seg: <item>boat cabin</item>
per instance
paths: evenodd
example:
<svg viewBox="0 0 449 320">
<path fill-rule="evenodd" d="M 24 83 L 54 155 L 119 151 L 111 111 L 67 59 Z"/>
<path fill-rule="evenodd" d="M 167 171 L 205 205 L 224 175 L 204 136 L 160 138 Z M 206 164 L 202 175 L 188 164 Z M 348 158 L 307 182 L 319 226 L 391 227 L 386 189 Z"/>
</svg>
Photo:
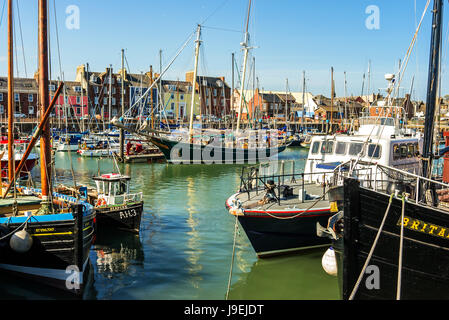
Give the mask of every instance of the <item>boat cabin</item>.
<svg viewBox="0 0 449 320">
<path fill-rule="evenodd" d="M 359 118 L 360 126 L 358 130 L 351 134 L 343 134 L 315 136 L 312 139 L 310 148 L 304 171 L 310 178 L 310 182 L 315 181 L 320 182 L 329 181 L 332 176 L 329 172 L 333 170 L 341 164 L 351 160 L 357 160 L 376 163 L 401 169 L 415 174 L 419 174 L 420 167 L 419 154 L 422 147 L 422 138 L 420 134 L 398 126 L 398 120 L 392 117 L 375 117 L 369 116 Z M 324 177 L 324 172 L 328 172 L 328 177 Z"/>
<path fill-rule="evenodd" d="M 109 174 L 105 174 L 93 178 L 94 182 L 95 180 L 98 195 L 98 199 L 97 206 L 112 205 L 119 205 L 126 204 L 127 197 L 129 193 L 129 184 L 131 177 L 115 173 L 111 173 Z"/>
</svg>

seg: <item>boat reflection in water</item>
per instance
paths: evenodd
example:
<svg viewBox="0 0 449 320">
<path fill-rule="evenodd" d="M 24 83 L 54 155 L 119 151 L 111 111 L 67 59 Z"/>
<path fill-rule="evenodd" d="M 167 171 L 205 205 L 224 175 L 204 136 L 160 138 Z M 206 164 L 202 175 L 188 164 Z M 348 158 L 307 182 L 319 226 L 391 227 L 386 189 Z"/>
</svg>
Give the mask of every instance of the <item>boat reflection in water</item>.
<svg viewBox="0 0 449 320">
<path fill-rule="evenodd" d="M 320 261 L 323 254 L 323 249 L 312 249 L 303 251 L 301 255 L 292 255 L 267 259 L 257 259 L 248 272 L 243 272 L 242 276 L 231 286 L 229 294 L 229 300 L 236 300 L 245 299 L 254 300 L 300 300 L 304 299 L 309 300 L 332 300 L 339 299 L 339 293 L 336 278 L 329 275 L 324 272 L 317 272 L 321 266 Z M 236 266 L 247 264 L 247 259 L 241 263 L 238 262 L 240 256 L 236 256 Z M 290 287 L 297 288 L 293 294 L 291 290 L 283 290 Z"/>
<path fill-rule="evenodd" d="M 102 281 L 98 278 L 110 278 L 114 277 L 114 274 L 123 273 L 130 273 L 134 272 L 131 270 L 134 265 L 143 265 L 144 255 L 139 236 L 135 234 L 118 230 L 107 229 L 97 231 L 97 237 L 93 247 L 95 257 L 92 258 L 96 274 L 96 281 Z"/>
</svg>

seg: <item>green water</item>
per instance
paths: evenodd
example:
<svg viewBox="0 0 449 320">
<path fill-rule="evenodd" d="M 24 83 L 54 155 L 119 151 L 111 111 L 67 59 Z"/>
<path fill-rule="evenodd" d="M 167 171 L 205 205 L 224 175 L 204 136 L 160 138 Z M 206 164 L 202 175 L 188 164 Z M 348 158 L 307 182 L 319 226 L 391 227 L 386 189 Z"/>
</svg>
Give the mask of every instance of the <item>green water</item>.
<svg viewBox="0 0 449 320">
<path fill-rule="evenodd" d="M 178 165 L 138 163 L 119 165 L 121 172 L 132 176 L 131 192 L 143 192 L 145 201 L 140 236 L 123 233 L 114 233 L 99 236 L 90 255 L 93 271 L 93 282 L 86 294 L 86 299 L 130 299 L 193 300 L 226 299 L 233 249 L 235 218 L 225 210 L 225 200 L 238 189 L 241 165 Z M 231 286 L 229 292 L 229 299 L 270 300 L 292 300 L 339 299 L 337 280 L 323 271 L 320 261 L 326 248 L 297 255 L 258 260 L 243 230 L 239 228 L 237 234 Z M 32 299 L 59 299 L 60 295 L 48 289 L 0 276 L 3 292 L 0 297 L 8 297 Z M 82 158 L 72 153 L 72 164 L 77 184 L 93 184 L 91 178 L 100 168 L 101 173 L 111 172 L 115 168 L 111 159 Z M 57 182 L 73 184 L 70 160 L 68 153 L 56 153 L 56 172 Z M 295 159 L 295 168 L 302 169 L 307 152 L 291 148 L 283 152 L 279 159 Z M 34 178 L 38 180 L 38 168 L 34 168 Z"/>
</svg>

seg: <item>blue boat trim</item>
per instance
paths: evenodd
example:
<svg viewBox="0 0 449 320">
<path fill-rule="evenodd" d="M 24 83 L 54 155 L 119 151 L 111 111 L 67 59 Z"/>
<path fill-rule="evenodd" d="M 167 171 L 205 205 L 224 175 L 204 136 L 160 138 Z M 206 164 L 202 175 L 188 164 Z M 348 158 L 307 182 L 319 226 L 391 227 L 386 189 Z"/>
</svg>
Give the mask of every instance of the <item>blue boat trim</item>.
<svg viewBox="0 0 449 320">
<path fill-rule="evenodd" d="M 75 219 L 73 213 L 59 213 L 61 214 L 33 215 L 29 220 L 29 224 L 34 222 L 38 223 L 56 221 L 70 221 Z M 65 201 L 72 204 L 83 204 L 83 217 L 86 217 L 92 215 L 94 211 L 94 207 L 86 201 L 78 199 L 74 197 L 66 195 L 53 192 L 54 197 Z M 19 216 L 15 217 L 6 217 L 0 218 L 0 224 L 8 224 L 23 223 L 30 217 L 24 216 Z M 41 193 L 41 189 L 24 187 L 23 189 L 35 194 L 37 193 Z"/>
</svg>

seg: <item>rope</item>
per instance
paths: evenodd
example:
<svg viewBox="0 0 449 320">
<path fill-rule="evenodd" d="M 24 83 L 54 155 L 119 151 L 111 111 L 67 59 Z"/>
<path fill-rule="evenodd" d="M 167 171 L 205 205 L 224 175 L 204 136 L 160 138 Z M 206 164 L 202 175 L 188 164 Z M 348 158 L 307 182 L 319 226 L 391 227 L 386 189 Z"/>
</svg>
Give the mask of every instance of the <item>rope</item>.
<svg viewBox="0 0 449 320">
<path fill-rule="evenodd" d="M 353 289 L 349 298 L 349 300 L 353 300 L 356 293 L 358 289 L 366 269 L 370 261 L 378 240 L 382 231 L 385 222 L 392 203 L 393 197 L 394 194 L 391 194 L 387 208 L 382 221 L 375 239 L 372 247 L 371 248 L 367 258 L 363 267 L 356 283 Z"/>
<path fill-rule="evenodd" d="M 5 239 L 12 235 L 13 234 L 18 230 L 24 226 L 32 216 L 31 214 L 24 222 L 11 232 L 4 236 L 0 238 L 0 241 Z"/>
<path fill-rule="evenodd" d="M 226 300 L 228 300 L 231 282 L 232 276 L 233 267 L 235 254 L 236 241 L 236 237 L 238 228 L 238 218 L 239 217 L 235 216 L 235 224 L 234 233 L 233 250 L 231 262 L 229 277 L 228 281 L 228 285 L 226 295 Z"/>
<path fill-rule="evenodd" d="M 263 212 L 274 218 L 282 220 L 292 219 L 302 215 L 306 213 L 311 209 L 319 202 L 322 200 L 329 191 L 330 190 L 328 190 L 309 207 L 305 210 L 297 214 L 292 216 L 282 217 L 276 216 L 266 211 Z"/>
<path fill-rule="evenodd" d="M 404 221 L 405 201 L 405 197 L 403 194 L 402 199 L 402 205 L 401 220 L 400 241 L 399 257 L 398 264 L 397 286 L 397 289 L 396 300 L 400 300 L 401 294 L 401 286 L 402 270 L 403 250 L 403 241 Z"/>
</svg>

